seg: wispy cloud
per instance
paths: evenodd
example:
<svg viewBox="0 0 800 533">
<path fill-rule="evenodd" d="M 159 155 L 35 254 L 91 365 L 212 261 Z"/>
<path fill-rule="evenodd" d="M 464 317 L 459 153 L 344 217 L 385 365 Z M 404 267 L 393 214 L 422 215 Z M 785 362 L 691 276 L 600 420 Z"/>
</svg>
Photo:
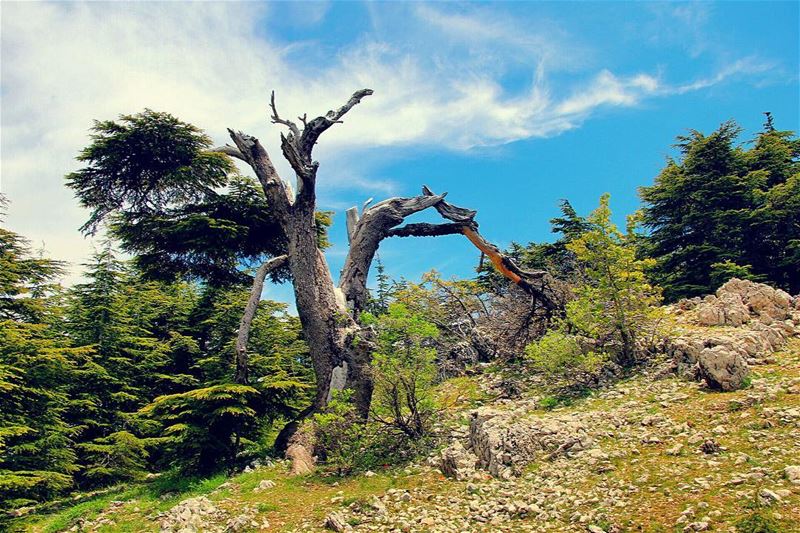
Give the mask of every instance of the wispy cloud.
<svg viewBox="0 0 800 533">
<path fill-rule="evenodd" d="M 334 128 L 321 140 L 318 152 L 325 174 L 321 194 L 330 205 L 338 205 L 341 191 L 357 191 L 358 198 L 391 194 L 402 190 L 389 176 L 369 180 L 369 169 L 357 164 L 369 149 L 377 147 L 419 147 L 454 150 L 498 145 L 528 138 L 553 136 L 577 127 L 603 107 L 634 107 L 645 99 L 703 89 L 737 75 L 758 75 L 766 69 L 755 58 L 738 61 L 703 80 L 669 84 L 647 72 L 614 73 L 601 68 L 589 71 L 584 61 L 591 51 L 557 24 L 547 21 L 520 23 L 497 9 L 416 4 L 372 5 L 374 29 L 365 28 L 362 36 L 312 64 L 299 68 L 295 57 L 309 48 L 308 42 L 280 42 L 264 35 L 264 21 L 270 21 L 272 7 L 256 3 L 3 3 L 2 8 L 2 190 L 12 200 L 7 225 L 45 246 L 53 256 L 78 263 L 88 255 L 91 246 L 76 231 L 86 216 L 63 185 L 63 175 L 77 167 L 74 157 L 88 141 L 87 130 L 93 121 L 150 108 L 167 111 L 208 131 L 219 142 L 226 142 L 226 126 L 257 134 L 278 160 L 278 127 L 268 123 L 266 106 L 269 90 L 276 89 L 280 110 L 288 116 L 321 113 L 342 103 L 355 88 L 370 87 L 377 93 L 346 118 L 347 126 Z M 405 10 L 406 29 L 383 32 L 380 10 Z M 319 3 L 307 23 L 323 25 L 329 5 Z M 504 80 L 509 73 L 522 74 L 523 82 L 511 87 Z M 328 169 L 353 167 L 355 173 Z"/>
<path fill-rule="evenodd" d="M 704 89 L 721 83 L 732 77 L 739 76 L 750 76 L 764 74 L 773 71 L 776 67 L 774 62 L 761 60 L 752 56 L 737 60 L 732 63 L 721 68 L 713 75 L 709 77 L 704 77 L 688 83 L 665 89 L 667 93 L 678 94 Z"/>
<path fill-rule="evenodd" d="M 678 46 L 686 50 L 691 57 L 695 58 L 718 46 L 715 42 L 714 36 L 710 35 L 707 26 L 713 12 L 714 6 L 709 2 L 652 2 L 647 5 L 654 16 L 652 20 L 641 29 L 648 37 L 651 42 Z"/>
</svg>

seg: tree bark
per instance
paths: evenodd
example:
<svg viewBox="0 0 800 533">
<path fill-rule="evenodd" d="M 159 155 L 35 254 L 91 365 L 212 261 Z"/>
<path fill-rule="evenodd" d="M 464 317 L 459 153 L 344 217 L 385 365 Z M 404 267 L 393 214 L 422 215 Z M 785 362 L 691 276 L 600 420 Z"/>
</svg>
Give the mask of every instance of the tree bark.
<svg viewBox="0 0 800 533">
<path fill-rule="evenodd" d="M 480 235 L 475 217 L 476 211 L 452 205 L 444 200 L 446 194 L 436 195 L 427 187 L 423 187 L 423 195 L 412 198 L 395 198 L 384 201 L 366 210 L 354 226 L 350 240 L 350 247 L 341 276 L 339 285 L 356 316 L 367 306 L 369 294 L 366 285 L 370 266 L 381 241 L 387 237 L 403 237 L 414 236 L 423 237 L 462 234 L 486 256 L 490 259 L 496 269 L 551 311 L 559 309 L 564 304 L 564 292 L 559 283 L 545 271 L 527 271 L 521 268 L 495 246 Z M 452 222 L 443 224 L 413 223 L 398 227 L 406 217 L 433 206 L 442 217 Z"/>
<path fill-rule="evenodd" d="M 478 233 L 474 211 L 449 204 L 444 199 L 447 194 L 437 195 L 424 186 L 421 196 L 407 198 L 391 198 L 369 207 L 366 201 L 361 217 L 354 209 L 348 215 L 348 232 L 350 246 L 338 287 L 334 286 L 327 260 L 318 245 L 315 223 L 317 161 L 313 161 L 312 152 L 322 133 L 341 120 L 343 116 L 373 91 L 364 89 L 354 93 L 344 106 L 313 119 L 300 118 L 304 128 L 279 116 L 273 93 L 270 104 L 272 122 L 286 126 L 289 132 L 281 135 L 281 150 L 297 176 L 297 193 L 279 177 L 267 153 L 257 139 L 241 132 L 228 131 L 236 147 L 227 145 L 214 150 L 247 162 L 253 169 L 288 241 L 288 255 L 281 261 L 288 261 L 299 315 L 312 358 L 317 388 L 313 406 L 304 412 L 304 416 L 326 407 L 334 388 L 353 388 L 355 407 L 365 418 L 369 411 L 373 386 L 370 365 L 372 346 L 369 330 L 359 327 L 358 317 L 368 303 L 367 278 L 372 261 L 381 241 L 386 237 L 427 236 L 462 234 L 490 258 L 499 270 L 546 306 L 555 308 L 560 304 L 556 282 L 545 272 L 526 272 Z M 246 382 L 246 346 L 249 330 L 268 268 L 266 262 L 257 274 L 242 321 L 237 348 L 237 378 Z M 399 225 L 410 215 L 433 206 L 448 223 Z M 292 429 L 300 427 L 296 422 L 281 433 L 280 442 L 292 446 L 308 447 L 304 436 L 291 437 Z M 340 290 L 345 298 L 336 298 Z"/>
<path fill-rule="evenodd" d="M 239 384 L 248 384 L 249 379 L 248 372 L 248 359 L 247 348 L 251 327 L 260 299 L 265 279 L 270 272 L 284 264 L 288 258 L 285 254 L 271 259 L 264 262 L 256 271 L 248 300 L 240 322 L 236 344 L 236 365 L 234 381 Z"/>
</svg>

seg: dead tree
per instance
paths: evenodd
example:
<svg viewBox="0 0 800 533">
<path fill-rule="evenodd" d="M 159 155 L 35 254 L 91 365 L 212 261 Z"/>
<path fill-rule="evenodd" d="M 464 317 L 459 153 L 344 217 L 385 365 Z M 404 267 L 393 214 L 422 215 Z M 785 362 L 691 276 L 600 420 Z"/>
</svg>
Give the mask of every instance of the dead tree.
<svg viewBox="0 0 800 533">
<path fill-rule="evenodd" d="M 437 195 L 424 186 L 419 197 L 391 198 L 365 208 L 360 216 L 355 208 L 348 210 L 348 230 L 350 247 L 338 286 L 334 284 L 325 256 L 319 247 L 315 224 L 317 163 L 311 155 L 320 136 L 373 91 L 364 89 L 354 93 L 342 107 L 310 120 L 300 118 L 302 126 L 279 115 L 273 92 L 270 105 L 272 122 L 286 126 L 287 132 L 281 135 L 281 151 L 296 174 L 297 192 L 279 176 L 267 152 L 257 139 L 241 132 L 228 130 L 235 146 L 227 145 L 214 150 L 245 161 L 252 168 L 287 239 L 289 253 L 264 264 L 256 274 L 237 342 L 237 376 L 246 380 L 246 346 L 249 329 L 266 274 L 288 261 L 299 316 L 312 358 L 317 388 L 312 410 L 324 408 L 335 389 L 352 388 L 357 410 L 365 416 L 368 412 L 373 388 L 369 370 L 371 345 L 368 334 L 359 326 L 358 318 L 368 302 L 367 276 L 375 254 L 381 242 L 388 237 L 425 237 L 462 234 L 490 259 L 497 269 L 548 309 L 557 309 L 561 304 L 561 293 L 554 279 L 544 271 L 531 272 L 520 269 L 513 261 L 479 234 L 475 211 L 456 206 L 445 201 L 446 193 Z M 433 207 L 447 221 L 439 224 L 419 223 L 402 224 L 408 216 Z"/>
</svg>

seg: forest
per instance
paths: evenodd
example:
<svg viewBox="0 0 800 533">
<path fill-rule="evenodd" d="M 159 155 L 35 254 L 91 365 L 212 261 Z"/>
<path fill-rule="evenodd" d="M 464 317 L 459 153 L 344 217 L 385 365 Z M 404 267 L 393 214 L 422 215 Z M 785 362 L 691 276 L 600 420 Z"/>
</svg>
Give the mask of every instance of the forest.
<svg viewBox="0 0 800 533">
<path fill-rule="evenodd" d="M 408 464 L 443 448 L 442 428 L 450 403 L 441 386 L 495 368 L 513 369 L 519 380 L 544 379 L 550 392 L 539 401 L 542 408 L 558 408 L 649 367 L 665 353 L 664 340 L 672 335 L 664 306 L 691 306 L 733 278 L 766 284 L 794 296 L 800 292 L 800 139 L 768 112 L 760 132 L 745 132 L 732 120 L 709 132 L 676 132 L 675 153 L 648 186 L 638 189 L 641 205 L 622 228 L 614 223 L 612 198 L 603 194 L 592 213 L 580 213 L 564 198 L 549 242 L 527 242 L 523 227 L 516 242 L 503 251 L 490 242 L 491 225 L 478 227 L 480 206 L 457 206 L 458 190 L 433 192 L 419 182 L 420 196 L 391 198 L 340 213 L 318 210 L 316 195 L 317 163 L 312 153 L 319 138 L 357 108 L 373 92 L 365 88 L 328 114 L 295 122 L 281 115 L 275 93 L 270 105 L 271 121 L 282 126 L 281 151 L 297 179 L 282 179 L 258 138 L 230 129 L 231 144 L 215 147 L 207 133 L 166 112 L 149 110 L 94 122 L 89 143 L 77 156 L 82 168 L 65 176 L 65 184 L 90 215 L 80 230 L 97 244 L 76 285 L 62 284 L 65 264 L 36 250 L 23 236 L 0 227 L 0 512 L 0 527 L 14 528 L 21 517 L 75 495 L 127 484 L 236 475 L 260 463 L 285 459 L 290 472 L 342 478 Z M 481 259 L 473 278 L 448 280 L 432 270 L 420 279 L 390 279 L 376 253 L 385 238 L 437 238 L 459 234 Z M 346 224 L 350 246 L 341 277 L 331 273 L 325 254 L 329 226 Z M 267 283 L 291 283 L 297 308 L 260 298 Z M 441 223 L 406 222 L 407 217 L 429 209 L 442 217 Z M 511 399 L 522 385 L 508 378 L 499 387 Z"/>
</svg>

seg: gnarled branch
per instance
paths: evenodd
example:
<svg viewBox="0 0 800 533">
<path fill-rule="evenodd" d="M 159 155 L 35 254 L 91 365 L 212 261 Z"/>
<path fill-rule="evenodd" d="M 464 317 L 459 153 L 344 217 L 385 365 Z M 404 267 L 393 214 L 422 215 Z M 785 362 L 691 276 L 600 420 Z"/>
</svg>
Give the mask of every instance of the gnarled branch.
<svg viewBox="0 0 800 533">
<path fill-rule="evenodd" d="M 283 214 L 291 204 L 291 199 L 286 185 L 277 172 L 268 154 L 257 138 L 228 128 L 229 133 L 244 161 L 252 167 L 264 191 L 266 197 L 272 208 Z M 283 224 L 286 220 L 283 215 L 276 218 Z"/>
<path fill-rule="evenodd" d="M 235 382 L 241 384 L 248 384 L 248 362 L 247 347 L 251 327 L 261 295 L 266 276 L 271 272 L 285 264 L 288 259 L 288 255 L 282 255 L 265 261 L 258 269 L 255 274 L 248 301 L 241 319 L 236 342 L 236 361 Z"/>
<path fill-rule="evenodd" d="M 549 310 L 553 311 L 563 307 L 563 291 L 557 281 L 545 271 L 525 271 L 499 249 L 480 235 L 475 217 L 476 211 L 453 205 L 444 200 L 446 193 L 437 196 L 427 187 L 423 187 L 423 195 L 411 198 L 394 198 L 381 202 L 366 210 L 349 233 L 351 245 L 340 280 L 340 287 L 357 314 L 364 309 L 368 300 L 366 284 L 369 268 L 381 241 L 387 237 L 425 237 L 462 234 L 490 259 L 497 270 L 533 297 Z M 453 222 L 444 224 L 413 223 L 398 227 L 406 217 L 433 206 L 442 217 Z"/>
<path fill-rule="evenodd" d="M 421 223 L 412 223 L 389 230 L 386 237 L 429 237 L 459 234 L 463 234 L 463 224 L 457 223 L 445 223 L 441 224 Z"/>
<path fill-rule="evenodd" d="M 300 119 L 304 126 L 302 132 L 293 121 L 281 118 L 276 109 L 274 90 L 271 96 L 270 106 L 272 110 L 271 118 L 273 123 L 283 124 L 289 128 L 289 133 L 285 135 L 281 134 L 281 150 L 298 177 L 298 187 L 297 198 L 307 204 L 312 203 L 315 195 L 314 188 L 318 163 L 312 159 L 312 151 L 320 135 L 334 124 L 341 123 L 341 118 L 365 97 L 374 93 L 371 89 L 363 89 L 355 92 L 345 104 L 338 109 L 329 111 L 325 116 L 320 116 L 310 120 L 304 114 Z"/>
<path fill-rule="evenodd" d="M 442 217 L 457 223 L 471 223 L 476 215 L 477 211 L 455 206 L 443 200 L 435 205 L 435 207 Z M 423 185 L 422 190 L 424 196 L 437 196 L 427 186 Z"/>
<path fill-rule="evenodd" d="M 271 118 L 272 123 L 281 124 L 287 126 L 295 137 L 300 137 L 300 132 L 296 124 L 289 120 L 281 119 L 278 113 L 275 102 L 275 94 L 274 89 L 271 93 L 270 102 L 270 107 L 272 111 Z"/>
<path fill-rule="evenodd" d="M 340 279 L 339 285 L 343 292 L 347 301 L 352 304 L 356 314 L 363 310 L 368 300 L 366 285 L 367 277 L 371 263 L 381 241 L 389 235 L 390 230 L 400 224 L 410 215 L 433 206 L 444 198 L 444 195 L 420 196 L 405 198 L 397 197 L 388 199 L 367 208 L 353 225 L 350 234 L 350 247 Z"/>
<path fill-rule="evenodd" d="M 333 125 L 337 123 L 342 123 L 341 118 L 365 97 L 373 94 L 372 89 L 363 89 L 355 92 L 345 104 L 336 110 L 328 111 L 325 116 L 321 116 L 307 122 L 307 123 L 299 139 L 299 145 L 302 151 L 310 161 L 313 148 L 321 134 Z"/>
<path fill-rule="evenodd" d="M 221 153 L 240 160 L 247 162 L 247 160 L 241 151 L 237 148 L 226 144 L 227 145 L 212 148 L 208 152 L 217 153 Z"/>
<path fill-rule="evenodd" d="M 462 233 L 484 254 L 488 257 L 498 271 L 516 284 L 528 294 L 535 298 L 549 311 L 554 311 L 563 307 L 565 297 L 563 288 L 559 282 L 544 270 L 528 271 L 521 268 L 509 257 L 493 244 L 486 240 L 478 231 L 478 224 L 473 220 L 477 211 L 457 207 L 443 200 L 434 205 L 438 212 L 445 218 L 462 224 Z M 432 197 L 437 196 L 425 185 L 422 194 Z"/>
</svg>

